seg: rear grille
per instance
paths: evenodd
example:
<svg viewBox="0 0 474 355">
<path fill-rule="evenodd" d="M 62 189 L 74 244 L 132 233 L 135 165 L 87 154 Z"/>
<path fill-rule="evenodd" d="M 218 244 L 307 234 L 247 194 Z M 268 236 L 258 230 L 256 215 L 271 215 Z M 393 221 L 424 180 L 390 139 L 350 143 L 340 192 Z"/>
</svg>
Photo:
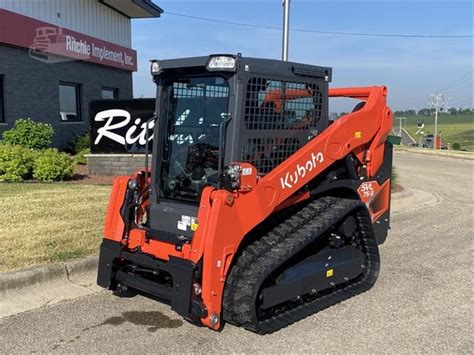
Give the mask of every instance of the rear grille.
<svg viewBox="0 0 474 355">
<path fill-rule="evenodd" d="M 254 77 L 249 80 L 247 84 L 244 117 L 246 128 L 250 130 L 307 130 L 316 127 L 317 122 L 321 119 L 322 113 L 322 105 L 323 101 L 321 91 L 318 85 L 314 83 L 294 82 L 265 79 L 260 77 Z"/>
</svg>

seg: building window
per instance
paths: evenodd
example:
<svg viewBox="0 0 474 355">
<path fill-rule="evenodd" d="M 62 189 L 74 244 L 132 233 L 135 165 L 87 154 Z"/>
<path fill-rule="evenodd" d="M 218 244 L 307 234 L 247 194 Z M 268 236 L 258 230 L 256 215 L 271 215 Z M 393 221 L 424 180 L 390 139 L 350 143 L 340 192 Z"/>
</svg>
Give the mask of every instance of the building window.
<svg viewBox="0 0 474 355">
<path fill-rule="evenodd" d="M 81 121 L 80 102 L 80 85 L 78 84 L 61 82 L 59 85 L 59 95 L 60 115 L 60 119 L 62 122 L 75 121 Z"/>
<path fill-rule="evenodd" d="M 102 99 L 118 99 L 118 90 L 117 88 L 103 87 L 102 90 Z"/>
<path fill-rule="evenodd" d="M 5 122 L 4 101 L 4 76 L 2 75 L 0 75 L 0 122 Z"/>
</svg>

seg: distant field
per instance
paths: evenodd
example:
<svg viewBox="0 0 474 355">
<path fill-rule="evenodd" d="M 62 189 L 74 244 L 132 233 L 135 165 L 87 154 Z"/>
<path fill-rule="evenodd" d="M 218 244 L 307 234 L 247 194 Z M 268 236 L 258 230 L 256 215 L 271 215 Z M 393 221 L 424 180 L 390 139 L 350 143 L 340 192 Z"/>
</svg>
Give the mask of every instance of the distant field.
<svg viewBox="0 0 474 355">
<path fill-rule="evenodd" d="M 438 116 L 438 129 L 444 141 L 451 144 L 458 143 L 461 145 L 461 149 L 465 149 L 470 151 L 474 151 L 474 115 L 442 115 L 444 114 Z M 415 134 L 417 130 L 417 124 L 423 120 L 425 125 L 424 132 L 426 134 L 434 134 L 434 116 L 408 116 L 406 122 L 406 127 L 404 121 L 404 126 L 416 140 Z M 394 130 L 397 132 L 399 121 L 394 119 Z"/>
</svg>

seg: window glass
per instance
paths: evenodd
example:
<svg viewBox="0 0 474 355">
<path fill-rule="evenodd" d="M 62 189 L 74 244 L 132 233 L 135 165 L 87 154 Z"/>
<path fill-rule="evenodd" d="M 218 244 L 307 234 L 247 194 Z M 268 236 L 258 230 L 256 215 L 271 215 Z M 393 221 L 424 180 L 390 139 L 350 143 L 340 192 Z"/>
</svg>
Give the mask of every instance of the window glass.
<svg viewBox="0 0 474 355">
<path fill-rule="evenodd" d="M 198 201 L 203 187 L 210 185 L 217 185 L 218 179 L 218 159 L 219 155 L 220 127 L 223 120 L 227 118 L 228 109 L 229 87 L 227 80 L 221 77 L 212 76 L 210 77 L 197 77 L 174 81 L 163 89 L 169 93 L 167 107 L 171 108 L 168 112 L 168 128 L 166 135 L 165 161 L 162 167 L 162 186 L 163 196 L 167 198 Z"/>
<path fill-rule="evenodd" d="M 118 97 L 118 89 L 114 88 L 110 88 L 104 87 L 102 89 L 102 99 L 117 99 Z"/>
<path fill-rule="evenodd" d="M 60 121 L 77 121 L 81 120 L 79 102 L 80 104 L 79 93 L 79 85 L 66 83 L 61 83 L 59 86 L 59 93 L 60 115 Z"/>
</svg>

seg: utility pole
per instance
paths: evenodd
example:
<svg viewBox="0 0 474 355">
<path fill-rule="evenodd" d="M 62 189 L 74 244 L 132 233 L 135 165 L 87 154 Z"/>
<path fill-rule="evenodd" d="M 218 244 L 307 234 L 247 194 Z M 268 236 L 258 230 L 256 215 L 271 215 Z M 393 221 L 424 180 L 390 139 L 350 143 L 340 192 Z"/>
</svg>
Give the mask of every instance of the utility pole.
<svg viewBox="0 0 474 355">
<path fill-rule="evenodd" d="M 402 134 L 402 122 L 404 119 L 406 123 L 406 117 L 394 117 L 399 120 L 400 120 L 399 131 L 399 135 L 401 138 Z"/>
<path fill-rule="evenodd" d="M 438 115 L 445 105 L 446 98 L 444 94 L 435 93 L 437 94 L 431 94 L 430 97 L 431 99 L 428 106 L 435 109 L 435 121 L 434 132 L 433 147 L 436 151 L 437 147 L 437 141 L 438 129 L 437 125 L 438 119 Z"/>
<path fill-rule="evenodd" d="M 290 7 L 290 1 L 292 0 L 282 0 L 283 12 L 283 28 L 282 49 L 282 60 L 284 61 L 288 61 L 289 43 L 289 29 Z"/>
</svg>

